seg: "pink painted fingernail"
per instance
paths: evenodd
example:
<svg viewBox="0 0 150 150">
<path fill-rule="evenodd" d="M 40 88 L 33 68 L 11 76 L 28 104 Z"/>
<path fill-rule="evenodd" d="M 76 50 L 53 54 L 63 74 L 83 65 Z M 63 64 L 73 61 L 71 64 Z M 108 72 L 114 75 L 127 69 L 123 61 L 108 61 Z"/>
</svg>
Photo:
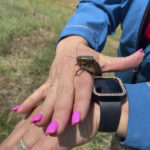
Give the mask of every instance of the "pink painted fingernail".
<svg viewBox="0 0 150 150">
<path fill-rule="evenodd" d="M 143 49 L 143 48 L 140 49 L 135 52 L 141 52 L 143 56 L 145 55 Z"/>
<path fill-rule="evenodd" d="M 74 112 L 72 116 L 72 125 L 79 123 L 80 121 L 81 116 L 79 111 L 74 111 Z"/>
<path fill-rule="evenodd" d="M 21 106 L 22 105 L 18 105 L 13 108 L 12 107 L 12 111 L 17 111 Z"/>
<path fill-rule="evenodd" d="M 33 123 L 37 122 L 41 120 L 43 116 L 42 114 L 38 114 L 36 115 L 32 118 L 31 123 Z"/>
<path fill-rule="evenodd" d="M 46 135 L 55 133 L 57 131 L 58 127 L 58 123 L 56 121 L 52 121 L 49 125 L 46 130 L 46 134 L 45 132 Z"/>
</svg>

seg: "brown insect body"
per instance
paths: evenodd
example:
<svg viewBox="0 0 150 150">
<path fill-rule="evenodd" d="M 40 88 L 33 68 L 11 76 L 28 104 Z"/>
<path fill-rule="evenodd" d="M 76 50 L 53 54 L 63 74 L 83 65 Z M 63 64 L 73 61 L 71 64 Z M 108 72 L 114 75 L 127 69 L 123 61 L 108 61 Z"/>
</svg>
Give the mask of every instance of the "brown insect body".
<svg viewBox="0 0 150 150">
<path fill-rule="evenodd" d="M 78 56 L 77 59 L 77 63 L 80 68 L 85 70 L 92 74 L 92 75 L 97 76 L 102 76 L 102 72 L 100 66 L 95 60 L 93 57 L 94 56 Z"/>
</svg>

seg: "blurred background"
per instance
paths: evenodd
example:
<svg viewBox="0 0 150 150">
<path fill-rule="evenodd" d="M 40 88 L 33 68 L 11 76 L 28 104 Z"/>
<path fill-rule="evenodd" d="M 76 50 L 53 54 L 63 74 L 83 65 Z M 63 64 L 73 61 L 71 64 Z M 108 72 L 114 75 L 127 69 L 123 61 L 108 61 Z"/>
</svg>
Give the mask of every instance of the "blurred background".
<svg viewBox="0 0 150 150">
<path fill-rule="evenodd" d="M 0 0 L 0 143 L 8 136 L 17 123 L 23 116 L 17 114 L 11 111 L 12 107 L 13 107 L 19 104 L 44 82 L 47 79 L 50 67 L 52 63 L 55 53 L 55 46 L 60 33 L 67 21 L 75 10 L 77 2 L 76 0 Z M 119 145 L 117 139 L 116 141 L 115 135 L 103 133 L 98 133 L 96 137 L 92 141 L 85 145 L 80 147 L 75 148 L 74 150 L 125 150 L 126 148 Z M 116 56 L 117 48 L 119 41 L 121 33 L 120 27 L 119 26 L 114 36 L 109 36 L 107 39 L 107 43 L 103 52 L 104 53 L 110 56 Z M 113 74 L 111 73 L 105 75 L 108 76 L 113 76 Z"/>
</svg>

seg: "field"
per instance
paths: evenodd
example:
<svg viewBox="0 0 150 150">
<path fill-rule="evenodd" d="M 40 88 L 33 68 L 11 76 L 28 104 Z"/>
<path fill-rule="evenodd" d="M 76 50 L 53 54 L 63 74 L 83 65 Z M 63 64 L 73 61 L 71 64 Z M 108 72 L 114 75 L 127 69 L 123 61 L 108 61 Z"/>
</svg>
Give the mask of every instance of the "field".
<svg viewBox="0 0 150 150">
<path fill-rule="evenodd" d="M 47 79 L 48 73 L 54 57 L 55 53 L 55 45 L 60 33 L 64 26 L 67 21 L 75 10 L 76 6 L 76 0 L 9 0 L 1 0 L 0 3 L 0 143 L 6 137 L 7 137 L 14 127 L 20 118 L 24 117 L 16 114 L 11 111 L 12 107 L 23 102 L 25 98 L 29 95 Z M 113 137 L 109 134 L 105 134 L 99 133 L 94 140 L 87 144 L 81 147 L 75 148 L 77 150 L 109 150 L 111 144 L 110 139 Z M 105 47 L 104 53 L 108 55 L 115 56 L 120 37 L 121 31 L 119 27 L 114 36 L 108 37 L 106 46 Z"/>
</svg>

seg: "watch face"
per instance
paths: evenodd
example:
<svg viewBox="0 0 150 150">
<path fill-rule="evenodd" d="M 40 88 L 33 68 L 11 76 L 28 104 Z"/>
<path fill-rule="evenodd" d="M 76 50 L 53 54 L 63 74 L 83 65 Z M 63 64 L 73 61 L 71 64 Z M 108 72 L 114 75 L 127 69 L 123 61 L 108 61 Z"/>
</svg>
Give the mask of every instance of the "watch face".
<svg viewBox="0 0 150 150">
<path fill-rule="evenodd" d="M 96 79 L 95 77 L 94 85 L 93 94 L 96 99 L 97 101 L 97 99 L 103 101 L 103 100 L 112 101 L 120 101 L 124 98 L 126 97 L 126 90 L 123 84 L 120 79 L 115 77 L 112 78 L 98 77 Z"/>
<path fill-rule="evenodd" d="M 97 92 L 100 93 L 122 93 L 123 91 L 123 90 L 120 85 L 118 81 L 118 80 L 110 78 L 99 78 L 101 79 L 96 79 L 95 82 L 95 87 Z"/>
</svg>

